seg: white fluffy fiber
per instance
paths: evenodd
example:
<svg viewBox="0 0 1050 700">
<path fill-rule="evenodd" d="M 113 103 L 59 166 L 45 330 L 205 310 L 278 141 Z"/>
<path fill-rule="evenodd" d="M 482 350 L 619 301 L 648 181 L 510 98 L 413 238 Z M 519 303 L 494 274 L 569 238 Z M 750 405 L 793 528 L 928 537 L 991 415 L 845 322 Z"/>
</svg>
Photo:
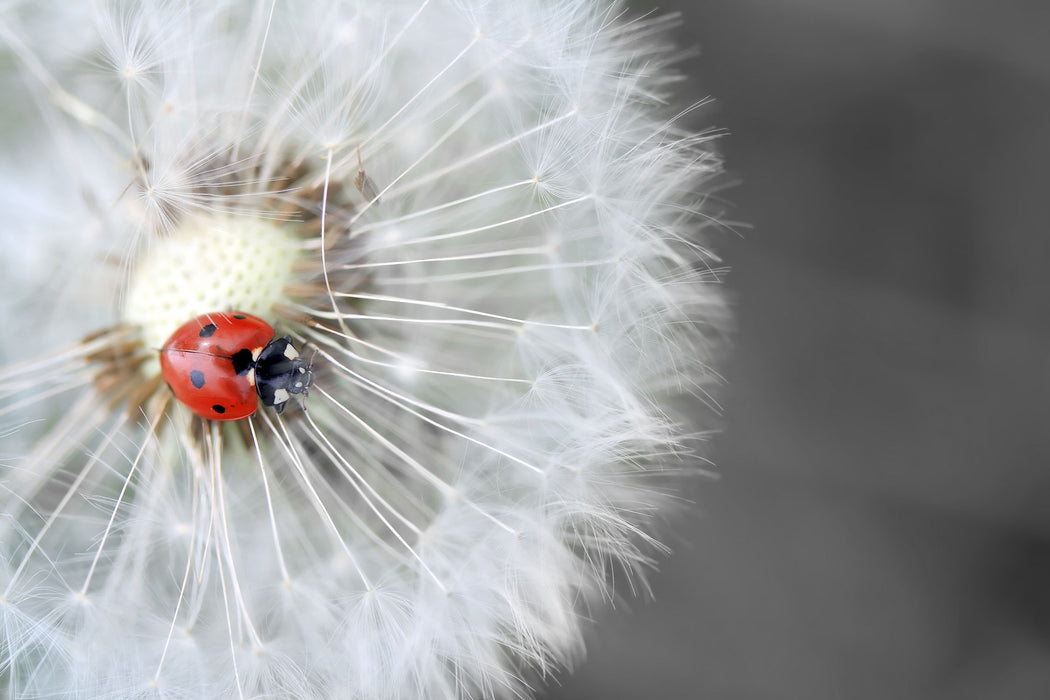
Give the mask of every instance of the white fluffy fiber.
<svg viewBox="0 0 1050 700">
<path fill-rule="evenodd" d="M 703 187 L 719 167 L 704 136 L 686 131 L 667 102 L 674 77 L 664 18 L 625 19 L 618 8 L 590 0 L 307 2 L 150 2 L 123 3 L 0 2 L 0 66 L 9 104 L 0 111 L 2 234 L 5 280 L 16 280 L 18 293 L 3 301 L 7 336 L 28 341 L 4 348 L 5 359 L 31 362 L 3 373 L 0 553 L 0 683 L 11 696 L 148 697 L 457 698 L 525 694 L 538 676 L 578 660 L 586 604 L 611 595 L 610 574 L 638 582 L 656 552 L 651 521 L 672 500 L 676 474 L 699 468 L 689 449 L 698 427 L 678 424 L 667 402 L 677 394 L 707 395 L 724 315 L 715 258 L 704 246 L 711 219 Z M 353 236 L 358 285 L 334 290 L 350 339 L 289 322 L 284 329 L 318 347 L 319 380 L 304 421 L 280 420 L 265 410 L 251 420 L 262 448 L 259 454 L 226 431 L 195 436 L 184 412 L 167 415 L 164 429 L 148 435 L 149 415 L 128 417 L 95 397 L 88 357 L 44 354 L 103 325 L 119 323 L 136 262 L 187 216 L 265 216 L 264 199 L 288 161 L 301 162 L 320 182 L 350 190 L 357 208 L 352 220 L 326 220 L 331 235 Z M 257 178 L 227 198 L 207 186 L 251 158 Z M 371 206 L 351 189 L 359 155 L 381 198 Z M 321 319 L 332 307 L 302 310 Z"/>
</svg>

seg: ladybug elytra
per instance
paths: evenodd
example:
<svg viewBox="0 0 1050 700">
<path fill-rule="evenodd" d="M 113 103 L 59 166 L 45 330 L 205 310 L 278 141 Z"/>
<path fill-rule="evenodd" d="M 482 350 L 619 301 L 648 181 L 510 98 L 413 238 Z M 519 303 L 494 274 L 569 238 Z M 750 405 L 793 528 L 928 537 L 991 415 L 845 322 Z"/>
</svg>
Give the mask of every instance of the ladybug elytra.
<svg viewBox="0 0 1050 700">
<path fill-rule="evenodd" d="M 292 395 L 306 396 L 313 381 L 313 374 L 308 364 L 301 360 L 290 336 L 275 338 L 275 331 L 265 320 L 243 312 L 206 313 L 183 324 L 169 337 L 160 350 L 161 372 L 177 399 L 202 418 L 220 421 L 231 421 L 249 417 L 257 411 L 259 402 L 281 413 Z"/>
</svg>

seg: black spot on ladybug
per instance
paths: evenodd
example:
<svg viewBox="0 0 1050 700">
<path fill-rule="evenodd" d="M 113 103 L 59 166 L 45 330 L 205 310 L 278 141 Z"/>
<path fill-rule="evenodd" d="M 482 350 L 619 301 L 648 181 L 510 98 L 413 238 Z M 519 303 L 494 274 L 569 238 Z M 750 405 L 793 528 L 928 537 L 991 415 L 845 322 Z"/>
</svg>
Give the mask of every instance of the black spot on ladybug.
<svg viewBox="0 0 1050 700">
<path fill-rule="evenodd" d="M 244 315 L 238 314 L 234 314 L 233 317 L 235 319 L 242 320 L 248 318 Z"/>
<path fill-rule="evenodd" d="M 192 370 L 190 374 L 190 380 L 192 384 L 195 388 L 199 389 L 203 387 L 205 383 L 205 377 L 202 371 L 198 370 Z"/>
<path fill-rule="evenodd" d="M 212 406 L 212 410 L 219 414 L 223 414 L 227 410 L 223 406 L 219 404 L 216 404 Z"/>
<path fill-rule="evenodd" d="M 214 323 L 209 323 L 200 329 L 199 336 L 203 338 L 207 338 L 212 336 L 216 330 L 216 326 Z"/>
<path fill-rule="evenodd" d="M 246 348 L 240 350 L 231 357 L 236 375 L 244 375 L 254 366 L 255 362 L 251 350 Z"/>
</svg>

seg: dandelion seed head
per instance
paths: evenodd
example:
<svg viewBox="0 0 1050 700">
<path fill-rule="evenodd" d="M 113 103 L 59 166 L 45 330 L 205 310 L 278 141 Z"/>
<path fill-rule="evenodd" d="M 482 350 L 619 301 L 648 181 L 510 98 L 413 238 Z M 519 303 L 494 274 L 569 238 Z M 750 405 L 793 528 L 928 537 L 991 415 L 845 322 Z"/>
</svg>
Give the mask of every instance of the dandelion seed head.
<svg viewBox="0 0 1050 700">
<path fill-rule="evenodd" d="M 674 55 L 665 40 L 668 18 L 625 19 L 615 5 L 570 0 L 505 3 L 433 0 L 370 2 L 247 3 L 105 3 L 86 9 L 15 1 L 0 6 L 1 84 L 16 95 L 0 135 L 16 157 L 0 167 L 0 199 L 15 211 L 0 224 L 0 241 L 22 246 L 4 262 L 24 295 L 9 303 L 13 329 L 33 335 L 0 376 L 0 429 L 6 453 L 0 463 L 0 667 L 14 695 L 104 697 L 514 697 L 580 659 L 587 607 L 613 598 L 613 578 L 640 592 L 662 548 L 652 531 L 684 472 L 695 471 L 702 426 L 689 425 L 668 400 L 682 393 L 709 399 L 724 320 L 719 261 L 705 243 L 718 221 L 704 192 L 720 164 L 707 135 L 691 132 L 670 105 Z M 262 317 L 301 348 L 316 377 L 302 403 L 225 424 L 203 420 L 178 403 L 158 373 L 158 350 L 173 330 L 201 314 L 235 310 Z"/>
</svg>

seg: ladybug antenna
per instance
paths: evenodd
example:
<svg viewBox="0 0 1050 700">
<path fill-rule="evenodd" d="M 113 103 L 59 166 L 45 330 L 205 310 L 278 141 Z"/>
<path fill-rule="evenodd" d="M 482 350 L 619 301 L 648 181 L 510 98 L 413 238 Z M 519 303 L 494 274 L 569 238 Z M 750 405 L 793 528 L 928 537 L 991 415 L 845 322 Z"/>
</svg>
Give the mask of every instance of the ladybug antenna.
<svg viewBox="0 0 1050 700">
<path fill-rule="evenodd" d="M 306 375 L 305 384 L 303 388 L 302 394 L 304 398 L 308 395 L 308 388 L 313 385 L 314 377 L 312 370 L 313 364 L 320 350 L 314 344 L 303 345 L 304 357 L 303 363 Z M 305 354 L 309 352 L 308 356 Z"/>
<path fill-rule="evenodd" d="M 313 344 L 306 342 L 302 347 L 304 357 L 308 351 L 310 353 L 308 359 L 304 359 L 304 363 L 307 369 L 310 370 L 316 357 L 319 353 L 319 348 Z"/>
</svg>

